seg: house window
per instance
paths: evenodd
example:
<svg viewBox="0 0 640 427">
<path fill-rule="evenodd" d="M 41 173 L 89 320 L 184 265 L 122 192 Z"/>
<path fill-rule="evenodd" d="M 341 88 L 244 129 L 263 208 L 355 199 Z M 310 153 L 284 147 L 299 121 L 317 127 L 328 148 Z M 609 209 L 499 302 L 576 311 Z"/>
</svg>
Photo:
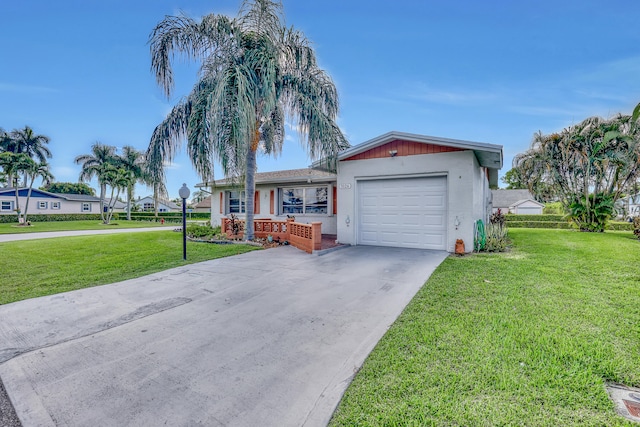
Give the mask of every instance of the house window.
<svg viewBox="0 0 640 427">
<path fill-rule="evenodd" d="M 82 203 L 82 212 L 90 212 L 91 210 L 91 203 Z"/>
<path fill-rule="evenodd" d="M 38 209 L 47 209 L 48 205 L 48 202 L 44 201 L 39 201 L 38 204 Z"/>
<path fill-rule="evenodd" d="M 281 201 L 282 214 L 328 214 L 328 186 L 310 187 L 286 188 L 281 189 L 282 198 Z"/>
<path fill-rule="evenodd" d="M 61 207 L 61 206 L 60 202 L 51 202 L 51 209 L 60 209 Z"/>
<path fill-rule="evenodd" d="M 13 205 L 14 202 L 10 201 L 4 201 L 0 202 L 0 210 L 4 212 L 5 211 L 12 211 L 14 210 Z"/>
<path fill-rule="evenodd" d="M 146 212 L 150 212 L 155 210 L 154 208 L 154 204 L 151 202 L 145 202 L 143 205 L 143 211 Z"/>
<path fill-rule="evenodd" d="M 230 191 L 226 194 L 228 194 L 228 213 L 245 213 L 245 191 Z"/>
</svg>

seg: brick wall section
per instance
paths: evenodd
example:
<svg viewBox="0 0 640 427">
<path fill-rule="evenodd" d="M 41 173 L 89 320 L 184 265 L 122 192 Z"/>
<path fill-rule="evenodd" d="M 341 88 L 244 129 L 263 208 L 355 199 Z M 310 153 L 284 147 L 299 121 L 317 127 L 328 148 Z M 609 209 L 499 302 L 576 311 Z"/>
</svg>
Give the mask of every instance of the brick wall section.
<svg viewBox="0 0 640 427">
<path fill-rule="evenodd" d="M 254 232 L 256 238 L 265 238 L 270 234 L 274 240 L 287 241 L 297 248 L 311 254 L 315 250 L 320 250 L 322 241 L 321 226 L 322 222 L 313 222 L 309 224 L 296 223 L 292 218 L 285 221 L 275 221 L 268 219 L 256 219 L 254 222 Z M 222 218 L 222 228 L 230 239 L 234 237 L 231 220 L 228 218 Z M 241 231 L 237 234 L 236 238 L 242 238 L 244 234 L 242 230 L 245 221 L 237 220 L 242 224 Z"/>
<path fill-rule="evenodd" d="M 461 151 L 465 151 L 459 148 L 443 146 L 431 144 L 427 144 L 409 141 L 396 140 L 345 159 L 345 161 L 358 160 L 364 160 L 380 158 L 386 158 L 390 157 L 389 152 L 394 150 L 397 151 L 396 156 L 405 156 L 440 153 Z"/>
</svg>

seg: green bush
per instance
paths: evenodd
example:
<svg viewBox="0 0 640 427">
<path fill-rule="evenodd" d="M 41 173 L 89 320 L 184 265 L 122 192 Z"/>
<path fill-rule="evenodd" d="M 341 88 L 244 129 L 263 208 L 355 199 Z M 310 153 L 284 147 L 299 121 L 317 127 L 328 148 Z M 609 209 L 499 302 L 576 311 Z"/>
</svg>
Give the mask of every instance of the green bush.
<svg viewBox="0 0 640 427">
<path fill-rule="evenodd" d="M 133 212 L 131 215 L 131 220 L 140 221 L 153 221 L 157 222 L 163 219 L 167 222 L 182 222 L 182 212 L 164 212 L 160 213 L 156 216 L 154 212 Z M 211 220 L 211 214 L 206 212 L 199 212 L 197 213 L 187 213 L 186 215 L 187 219 L 196 219 Z"/>
<path fill-rule="evenodd" d="M 571 224 L 565 221 L 560 222 L 556 221 L 532 221 L 508 221 L 507 223 L 509 227 L 514 228 L 534 228 L 557 229 L 569 229 L 573 228 Z"/>
<path fill-rule="evenodd" d="M 564 208 L 561 202 L 552 202 L 545 204 L 545 206 L 543 209 L 543 214 L 550 214 L 561 215 L 565 214 Z"/>
<path fill-rule="evenodd" d="M 27 214 L 27 220 L 31 222 L 47 222 L 70 221 L 97 220 L 95 221 L 101 221 L 100 214 Z M 18 221 L 17 215 L 0 215 L 0 223 L 17 223 Z M 114 212 L 112 220 L 119 220 L 119 214 Z"/>
<path fill-rule="evenodd" d="M 633 225 L 632 223 L 634 235 L 640 239 L 640 217 L 635 217 L 633 220 Z"/>
<path fill-rule="evenodd" d="M 188 236 L 192 238 L 203 239 L 217 239 L 222 238 L 221 234 L 221 228 L 222 227 L 218 226 L 214 228 L 209 225 L 189 224 L 186 230 Z"/>
<path fill-rule="evenodd" d="M 510 225 L 511 222 L 516 221 L 529 221 L 542 222 L 546 221 L 551 222 L 567 222 L 565 215 L 559 214 L 544 214 L 540 215 L 536 214 L 506 214 L 506 222 Z"/>
</svg>

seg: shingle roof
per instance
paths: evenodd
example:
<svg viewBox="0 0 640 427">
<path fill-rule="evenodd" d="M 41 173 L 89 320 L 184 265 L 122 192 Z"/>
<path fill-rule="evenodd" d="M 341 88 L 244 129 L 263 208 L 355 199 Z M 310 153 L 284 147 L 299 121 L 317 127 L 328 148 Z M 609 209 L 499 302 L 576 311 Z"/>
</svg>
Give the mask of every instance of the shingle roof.
<svg viewBox="0 0 640 427">
<path fill-rule="evenodd" d="M 206 198 L 197 203 L 192 207 L 196 208 L 211 208 L 211 200 L 212 196 L 210 196 Z"/>
<path fill-rule="evenodd" d="M 529 191 L 525 189 L 512 190 L 500 189 L 492 190 L 493 200 L 491 205 L 495 208 L 508 208 L 519 202 L 527 200 L 535 200 Z"/>
<path fill-rule="evenodd" d="M 314 181 L 321 181 L 325 182 L 330 181 L 334 181 L 337 179 L 335 173 L 328 172 L 309 168 L 305 168 L 301 169 L 297 169 L 277 171 L 267 172 L 260 172 L 255 174 L 255 180 L 256 184 L 280 183 L 284 182 L 299 183 Z M 213 186 L 218 186 L 243 185 L 242 181 L 239 182 L 227 179 L 222 179 L 214 181 Z M 196 187 L 211 186 L 213 183 L 204 183 L 196 185 Z"/>
</svg>

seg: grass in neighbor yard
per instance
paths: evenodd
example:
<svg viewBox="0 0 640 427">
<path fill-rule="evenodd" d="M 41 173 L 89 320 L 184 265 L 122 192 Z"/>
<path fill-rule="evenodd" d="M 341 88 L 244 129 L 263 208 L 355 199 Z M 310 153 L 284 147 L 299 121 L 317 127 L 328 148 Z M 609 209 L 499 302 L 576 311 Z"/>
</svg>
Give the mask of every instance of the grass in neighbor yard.
<svg viewBox="0 0 640 427">
<path fill-rule="evenodd" d="M 150 231 L 142 233 L 82 236 L 0 243 L 0 269 L 2 276 L 0 283 L 0 304 L 104 284 L 112 283 L 183 265 L 247 252 L 258 248 L 252 246 L 236 244 L 223 245 L 187 242 L 187 261 L 182 261 L 182 234 L 169 231 Z"/>
<path fill-rule="evenodd" d="M 373 351 L 347 391 L 332 420 L 331 426 L 487 426 L 510 425 L 550 426 L 600 426 L 637 425 L 617 415 L 604 387 L 608 381 L 640 387 L 640 243 L 630 232 L 582 233 L 560 230 L 510 229 L 514 249 L 508 253 L 449 257 L 435 272 Z"/>
<path fill-rule="evenodd" d="M 32 226 L 20 226 L 16 223 L 0 223 L 0 234 L 28 233 L 58 231 L 87 230 L 102 230 L 111 229 L 134 228 L 144 228 L 174 225 L 181 228 L 181 224 L 169 223 L 163 225 L 159 222 L 139 221 L 113 220 L 111 224 L 107 225 L 102 224 L 99 220 L 82 220 L 80 221 L 60 221 L 32 222 Z"/>
</svg>

